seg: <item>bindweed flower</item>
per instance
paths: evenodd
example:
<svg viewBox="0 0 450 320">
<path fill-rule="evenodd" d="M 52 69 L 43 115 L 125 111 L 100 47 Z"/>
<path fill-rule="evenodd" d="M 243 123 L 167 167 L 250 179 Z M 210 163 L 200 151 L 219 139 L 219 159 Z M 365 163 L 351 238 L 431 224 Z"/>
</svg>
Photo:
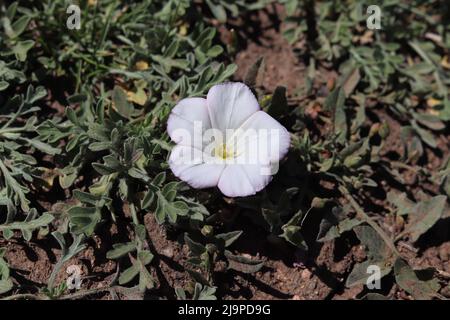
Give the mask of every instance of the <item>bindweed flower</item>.
<svg viewBox="0 0 450 320">
<path fill-rule="evenodd" d="M 269 115 L 261 110 L 257 100 L 249 88 L 244 83 L 224 83 L 212 87 L 209 91 L 206 98 L 187 98 L 180 101 L 173 109 L 169 117 L 167 127 L 169 136 L 176 144 L 171 153 L 169 160 L 169 165 L 175 176 L 185 181 L 194 188 L 218 187 L 225 196 L 232 197 L 247 196 L 252 195 L 266 187 L 278 169 L 278 164 L 288 151 L 290 142 L 290 134 L 283 126 Z"/>
</svg>

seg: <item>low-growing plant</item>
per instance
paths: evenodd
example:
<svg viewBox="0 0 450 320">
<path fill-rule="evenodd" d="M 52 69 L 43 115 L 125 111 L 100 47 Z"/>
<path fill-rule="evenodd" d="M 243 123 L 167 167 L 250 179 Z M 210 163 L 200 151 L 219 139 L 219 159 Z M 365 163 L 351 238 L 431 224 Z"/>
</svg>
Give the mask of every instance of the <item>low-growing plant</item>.
<svg viewBox="0 0 450 320">
<path fill-rule="evenodd" d="M 265 273 L 266 256 L 251 257 L 239 251 L 239 245 L 254 236 L 270 250 L 289 254 L 288 260 L 308 266 L 322 244 L 344 240 L 361 244 L 365 255 L 332 281 L 332 295 L 349 287 L 366 285 L 368 266 L 379 265 L 382 279 L 416 299 L 443 298 L 449 277 L 448 272 L 437 268 L 417 269 L 402 248 L 415 252 L 424 238 L 434 235 L 432 230 L 449 217 L 448 200 L 450 193 L 450 159 L 442 160 L 438 169 L 429 164 L 430 159 L 448 157 L 449 86 L 449 26 L 442 1 L 386 1 L 379 6 L 383 14 L 381 30 L 367 30 L 365 10 L 370 2 L 238 0 L 174 1 L 78 1 L 82 13 L 80 29 L 66 30 L 68 1 L 8 1 L 0 5 L 0 295 L 8 299 L 72 299 L 109 294 L 114 300 L 123 296 L 211 300 L 224 297 L 221 274 L 243 275 Z M 179 142 L 166 123 L 183 99 L 195 97 L 204 102 L 209 121 L 220 117 L 227 100 L 233 106 L 229 119 L 253 108 L 286 134 L 283 152 L 270 160 L 279 163 L 279 171 L 255 188 L 222 188 L 218 181 L 204 190 L 170 161 Z M 235 56 L 248 34 L 237 28 L 252 10 L 278 10 L 282 7 L 286 15 L 281 30 L 305 68 L 303 86 L 292 91 L 280 83 L 272 91 L 260 83 L 265 65 L 265 57 L 255 58 L 242 80 L 245 84 L 221 84 L 236 78 Z M 26 246 L 39 239 L 60 251 L 45 285 L 28 288 L 21 286 L 9 264 L 8 245 L 14 240 Z M 116 268 L 105 286 L 74 291 L 60 278 L 63 269 L 89 248 Z M 163 280 L 160 261 L 169 259 L 156 248 L 149 225 L 149 218 L 185 256 L 178 270 L 187 279 L 183 288 Z M 226 178 L 237 183 L 252 182 L 255 176 L 243 170 Z M 380 291 L 376 293 L 361 292 L 358 298 L 393 298 L 392 292 Z M 214 157 L 226 159 L 237 150 L 226 150 L 226 142 L 214 151 Z M 209 95 L 217 92 L 222 104 L 215 114 Z M 398 158 L 386 153 L 395 138 L 399 143 Z M 223 29 L 229 29 L 232 40 L 223 42 Z M 408 185 L 405 172 L 413 174 L 417 181 Z M 231 122 L 221 118 L 212 127 Z"/>
</svg>

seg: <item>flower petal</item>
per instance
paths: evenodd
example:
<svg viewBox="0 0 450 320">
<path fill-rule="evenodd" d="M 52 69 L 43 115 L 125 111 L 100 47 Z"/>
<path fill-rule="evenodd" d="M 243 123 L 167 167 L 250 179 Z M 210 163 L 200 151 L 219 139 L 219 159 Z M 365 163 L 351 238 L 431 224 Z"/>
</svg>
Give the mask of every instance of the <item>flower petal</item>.
<svg viewBox="0 0 450 320">
<path fill-rule="evenodd" d="M 207 95 L 207 104 L 210 116 L 212 127 L 221 130 L 224 134 L 227 129 L 238 129 L 251 115 L 260 110 L 258 102 L 251 90 L 244 83 L 234 83 L 230 82 L 213 86 L 209 91 Z"/>
<path fill-rule="evenodd" d="M 237 132 L 237 136 L 233 142 L 235 146 L 236 152 L 240 157 L 245 157 L 252 164 L 268 165 L 268 161 L 272 163 L 276 163 L 285 156 L 289 149 L 290 143 L 290 134 L 279 122 L 263 111 L 258 111 L 251 116 L 239 129 Z"/>
<path fill-rule="evenodd" d="M 206 156 L 198 149 L 186 146 L 177 145 L 173 148 L 169 158 L 169 165 L 175 176 L 186 182 L 194 188 L 204 188 L 217 186 L 220 177 L 225 167 L 225 164 L 205 163 Z"/>
<path fill-rule="evenodd" d="M 248 178 L 243 166 L 236 164 L 226 166 L 221 175 L 218 183 L 218 187 L 225 196 L 232 197 L 242 197 L 252 195 L 254 195 L 257 191 Z"/>
<path fill-rule="evenodd" d="M 174 142 L 180 145 L 191 146 L 198 148 L 202 147 L 202 132 L 211 128 L 211 124 L 205 98 L 187 98 L 181 100 L 172 110 L 167 123 L 167 130 L 170 137 Z"/>
</svg>

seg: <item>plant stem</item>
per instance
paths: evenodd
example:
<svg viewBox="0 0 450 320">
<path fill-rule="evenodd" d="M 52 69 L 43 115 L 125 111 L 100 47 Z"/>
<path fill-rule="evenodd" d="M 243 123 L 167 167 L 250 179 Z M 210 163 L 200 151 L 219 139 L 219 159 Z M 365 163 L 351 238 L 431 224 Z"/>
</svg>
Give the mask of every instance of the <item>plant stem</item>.
<svg viewBox="0 0 450 320">
<path fill-rule="evenodd" d="M 7 127 L 0 129 L 0 135 L 7 133 L 16 133 L 21 132 L 26 130 L 26 128 L 24 127 L 10 128 Z"/>
<path fill-rule="evenodd" d="M 0 299 L 1 300 L 19 300 L 23 299 L 34 300 L 47 300 L 51 299 L 49 297 L 42 294 L 15 294 L 17 295 L 13 295 Z"/>
<path fill-rule="evenodd" d="M 76 292 L 68 294 L 55 298 L 57 300 L 66 300 L 80 298 L 85 296 L 99 293 L 117 288 L 114 286 L 105 286 L 105 287 L 90 289 Z M 20 294 L 12 295 L 8 297 L 1 299 L 0 300 L 18 300 L 22 299 L 37 300 L 50 300 L 50 297 L 41 293 L 36 294 Z M 116 287 L 119 288 L 121 287 Z"/>
<path fill-rule="evenodd" d="M 376 231 L 386 244 L 392 251 L 395 255 L 401 257 L 401 256 L 390 237 L 383 231 L 379 225 L 370 218 L 359 205 L 350 193 L 347 188 L 341 185 L 339 186 L 339 190 L 350 203 L 357 213 L 357 217 L 359 218 L 368 224 Z"/>
<path fill-rule="evenodd" d="M 79 298 L 89 295 L 95 294 L 111 290 L 115 288 L 114 286 L 107 286 L 105 287 L 97 288 L 80 291 L 73 293 L 64 295 L 57 298 L 59 300 L 67 300 Z"/>
</svg>

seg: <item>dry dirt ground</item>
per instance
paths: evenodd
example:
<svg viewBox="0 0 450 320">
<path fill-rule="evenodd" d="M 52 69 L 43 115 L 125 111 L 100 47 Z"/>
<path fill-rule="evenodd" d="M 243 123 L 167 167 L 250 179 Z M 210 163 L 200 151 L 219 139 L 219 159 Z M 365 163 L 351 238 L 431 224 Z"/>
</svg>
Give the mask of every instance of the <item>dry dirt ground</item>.
<svg viewBox="0 0 450 320">
<path fill-rule="evenodd" d="M 356 237 L 349 235 L 322 245 L 318 243 L 306 253 L 289 248 L 284 251 L 274 250 L 264 231 L 257 228 L 243 217 L 240 221 L 245 232 L 232 248 L 235 253 L 265 260 L 265 265 L 262 270 L 252 275 L 229 270 L 216 270 L 217 297 L 224 299 L 350 299 L 361 295 L 364 287 L 345 288 L 344 281 L 355 263 L 364 260 L 365 254 Z M 239 48 L 234 61 L 239 67 L 234 80 L 242 80 L 248 69 L 260 56 L 264 56 L 264 72 L 259 76 L 257 84 L 263 91 L 271 92 L 279 85 L 285 85 L 289 96 L 294 96 L 305 83 L 305 63 L 282 36 L 284 13 L 273 7 L 266 10 L 250 13 L 246 19 L 245 29 L 241 19 L 219 27 L 221 40 L 227 42 L 231 28 L 238 32 Z M 153 214 L 148 212 L 144 220 L 151 239 L 152 251 L 158 253 L 152 263 L 157 285 L 148 298 L 157 297 L 176 299 L 173 287 L 185 287 L 189 281 L 185 268 L 188 251 L 187 247 L 180 244 L 177 234 L 173 234 L 156 223 Z M 45 287 L 49 276 L 61 253 L 55 240 L 33 240 L 29 244 L 18 237 L 8 241 L 0 238 L 0 246 L 7 248 L 6 258 L 12 270 L 12 275 L 25 291 L 36 292 L 38 287 Z M 80 265 L 84 276 L 82 288 L 97 288 L 107 285 L 114 276 L 117 263 L 106 259 L 106 252 L 111 249 L 111 240 L 120 237 L 120 231 L 113 225 L 104 225 L 95 237 L 88 241 L 88 248 L 66 263 Z M 429 235 L 430 240 L 417 251 L 406 244 L 400 249 L 410 256 L 412 265 L 416 267 L 433 267 L 450 273 L 450 260 L 449 223 L 445 221 L 433 228 Z M 373 117 L 389 122 L 391 130 L 389 149 L 383 150 L 383 156 L 388 158 L 402 153 L 397 122 L 385 111 L 379 109 Z M 335 70 L 320 66 L 314 86 L 326 88 L 327 82 L 338 76 Z M 403 171 L 408 190 L 413 193 L 418 190 L 417 176 L 407 171 Z M 403 291 L 394 284 L 383 292 L 397 298 L 407 298 Z M 427 165 L 437 169 L 445 156 L 430 153 Z M 111 295 L 106 292 L 88 297 L 100 299 L 112 299 Z M 387 229 L 395 227 L 395 223 L 387 218 L 383 221 L 383 227 Z M 57 278 L 57 284 L 67 278 L 64 266 Z M 375 205 L 383 206 L 383 202 L 373 196 L 372 200 Z M 386 180 L 384 193 L 389 191 L 391 182 Z M 138 297 L 131 294 L 123 297 L 130 299 Z M 447 140 L 442 136 L 441 143 L 445 145 Z"/>
</svg>

